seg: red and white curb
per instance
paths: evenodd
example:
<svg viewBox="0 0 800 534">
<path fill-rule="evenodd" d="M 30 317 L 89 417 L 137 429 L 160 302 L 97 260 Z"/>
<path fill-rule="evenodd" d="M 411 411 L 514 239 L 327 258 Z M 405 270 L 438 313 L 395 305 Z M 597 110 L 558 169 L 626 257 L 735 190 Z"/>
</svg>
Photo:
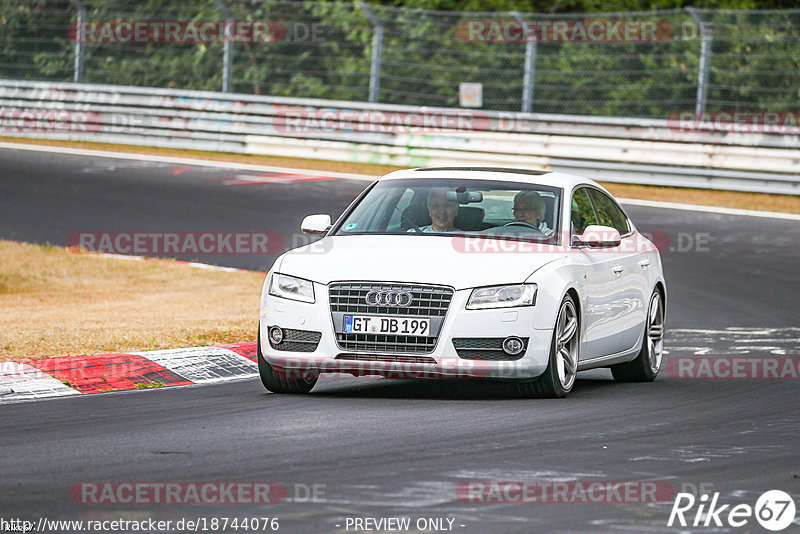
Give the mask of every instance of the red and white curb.
<svg viewBox="0 0 800 534">
<path fill-rule="evenodd" d="M 236 379 L 251 378 L 258 376 L 256 342 L 129 353 L 108 354 L 92 356 L 66 356 L 35 360 L 26 363 L 10 362 L 0 362 L 0 403 L 147 388 L 212 383 Z"/>
</svg>

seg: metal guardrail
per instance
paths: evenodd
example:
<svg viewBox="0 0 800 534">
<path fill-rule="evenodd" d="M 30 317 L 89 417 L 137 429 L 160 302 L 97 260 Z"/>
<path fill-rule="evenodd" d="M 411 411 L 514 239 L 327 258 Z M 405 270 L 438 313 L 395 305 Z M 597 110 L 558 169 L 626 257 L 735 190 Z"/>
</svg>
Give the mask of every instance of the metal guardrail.
<svg viewBox="0 0 800 534">
<path fill-rule="evenodd" d="M 666 120 L 531 114 L 444 108 L 433 108 L 194 91 L 97 85 L 0 80 L 0 135 L 88 141 L 411 166 L 467 164 L 539 168 L 584 174 L 604 181 L 790 194 L 800 194 L 800 136 L 730 131 L 723 128 L 683 131 Z"/>
</svg>

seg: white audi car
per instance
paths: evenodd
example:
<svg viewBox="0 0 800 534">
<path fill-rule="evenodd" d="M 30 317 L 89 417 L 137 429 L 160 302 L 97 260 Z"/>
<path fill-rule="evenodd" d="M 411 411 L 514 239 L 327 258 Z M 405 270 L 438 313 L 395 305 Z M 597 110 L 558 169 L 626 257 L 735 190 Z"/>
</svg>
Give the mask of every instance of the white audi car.
<svg viewBox="0 0 800 534">
<path fill-rule="evenodd" d="M 301 224 L 302 232 L 323 236 L 318 242 L 286 252 L 278 258 L 266 278 L 261 297 L 257 355 L 262 383 L 275 393 L 308 393 L 322 373 L 410 378 L 491 379 L 515 383 L 525 396 L 562 397 L 571 392 L 578 371 L 609 366 L 616 381 L 652 381 L 660 370 L 663 348 L 666 288 L 658 249 L 636 227 L 607 191 L 591 179 L 561 173 L 521 169 L 440 167 L 394 171 L 369 186 L 333 224 L 329 215 L 308 215 Z"/>
</svg>

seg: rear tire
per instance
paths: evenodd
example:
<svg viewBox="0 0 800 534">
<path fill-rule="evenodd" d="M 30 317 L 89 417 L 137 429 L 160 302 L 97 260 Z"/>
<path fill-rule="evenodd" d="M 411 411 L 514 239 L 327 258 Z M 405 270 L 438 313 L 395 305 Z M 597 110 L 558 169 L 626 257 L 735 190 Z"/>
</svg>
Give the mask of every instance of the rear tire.
<svg viewBox="0 0 800 534">
<path fill-rule="evenodd" d="M 257 346 L 257 361 L 261 380 L 264 387 L 268 390 L 274 393 L 303 394 L 309 393 L 316 383 L 319 375 L 307 376 L 303 376 L 299 378 L 290 377 L 287 372 L 275 369 L 266 361 L 262 354 L 260 336 L 260 325 L 259 327 Z M 297 374 L 301 371 L 295 371 Z"/>
<path fill-rule="evenodd" d="M 578 351 L 580 335 L 580 326 L 578 314 L 573 300 L 570 295 L 566 295 L 563 300 L 558 313 L 551 344 L 549 362 L 545 372 L 533 381 L 519 383 L 518 388 L 524 397 L 535 398 L 564 398 L 572 391 L 577 373 Z"/>
<path fill-rule="evenodd" d="M 664 312 L 663 299 L 659 291 L 655 289 L 650 301 L 641 350 L 635 359 L 630 362 L 611 366 L 611 371 L 615 380 L 621 382 L 646 382 L 653 381 L 658 374 L 662 361 L 664 333 Z"/>
</svg>

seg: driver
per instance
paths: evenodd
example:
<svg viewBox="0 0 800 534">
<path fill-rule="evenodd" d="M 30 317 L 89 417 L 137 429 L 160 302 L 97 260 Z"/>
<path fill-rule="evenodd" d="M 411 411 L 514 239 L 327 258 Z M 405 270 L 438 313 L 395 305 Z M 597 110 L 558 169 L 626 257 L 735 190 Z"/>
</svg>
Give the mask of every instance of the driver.
<svg viewBox="0 0 800 534">
<path fill-rule="evenodd" d="M 514 198 L 513 214 L 516 221 L 526 223 L 534 227 L 547 235 L 551 235 L 552 231 L 544 220 L 546 210 L 544 201 L 536 191 L 526 190 L 516 194 Z"/>
<path fill-rule="evenodd" d="M 459 203 L 445 199 L 447 188 L 434 188 L 429 193 L 427 200 L 427 205 L 428 211 L 432 224 L 419 228 L 423 233 L 446 232 L 452 232 L 461 231 L 453 224 L 458 213 Z"/>
</svg>

